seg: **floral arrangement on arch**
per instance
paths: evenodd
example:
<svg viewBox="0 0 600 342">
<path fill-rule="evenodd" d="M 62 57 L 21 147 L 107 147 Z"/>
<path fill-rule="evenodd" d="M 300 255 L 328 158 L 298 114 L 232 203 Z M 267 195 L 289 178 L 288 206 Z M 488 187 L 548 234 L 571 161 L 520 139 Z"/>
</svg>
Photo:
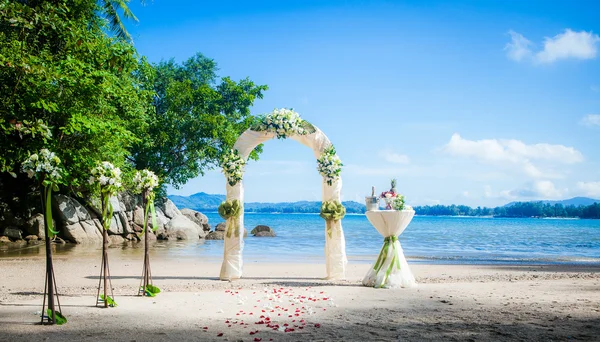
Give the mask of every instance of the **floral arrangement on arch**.
<svg viewBox="0 0 600 342">
<path fill-rule="evenodd" d="M 237 150 L 231 149 L 228 153 L 223 156 L 221 163 L 222 171 L 225 175 L 227 179 L 230 186 L 235 186 L 238 182 L 242 180 L 245 166 L 246 162 L 239 154 Z"/>
<path fill-rule="evenodd" d="M 251 129 L 257 131 L 267 131 L 275 133 L 278 139 L 283 139 L 293 135 L 306 135 L 310 133 L 314 133 L 315 129 L 311 124 L 301 118 L 299 114 L 291 109 L 280 108 L 282 109 L 275 109 L 269 114 L 261 118 L 259 123 L 252 127 Z"/>
<path fill-rule="evenodd" d="M 148 214 L 151 213 L 152 231 L 157 231 L 158 227 L 155 208 L 154 205 L 155 194 L 153 189 L 159 185 L 158 177 L 150 170 L 145 169 L 141 171 L 137 171 L 133 179 L 134 193 L 140 194 L 144 194 L 146 201 L 144 209 L 144 224 L 142 234 L 144 234 L 147 228 L 148 218 Z"/>
<path fill-rule="evenodd" d="M 343 165 L 340 159 L 337 155 L 334 147 L 335 146 L 331 145 L 325 148 L 317 160 L 317 169 L 319 173 L 323 176 L 326 181 L 328 185 L 332 186 L 332 182 L 340 178 L 341 170 Z"/>
</svg>

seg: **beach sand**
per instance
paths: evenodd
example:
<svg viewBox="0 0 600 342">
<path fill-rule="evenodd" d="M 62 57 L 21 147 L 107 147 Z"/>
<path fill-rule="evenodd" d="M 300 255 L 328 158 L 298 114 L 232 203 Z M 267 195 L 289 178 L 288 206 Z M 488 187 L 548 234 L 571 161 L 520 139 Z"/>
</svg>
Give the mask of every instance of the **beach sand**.
<svg viewBox="0 0 600 342">
<path fill-rule="evenodd" d="M 44 260 L 43 256 L 0 259 L 0 341 L 100 341 L 104 340 L 129 341 L 342 341 L 439 340 L 482 341 L 517 340 L 598 340 L 600 336 L 600 268 L 573 266 L 495 266 L 410 264 L 419 284 L 416 288 L 378 289 L 363 287 L 360 282 L 370 265 L 349 263 L 346 281 L 327 281 L 319 278 L 325 275 L 324 264 L 253 262 L 245 263 L 243 279 L 231 282 L 218 280 L 220 261 L 155 256 L 151 261 L 154 284 L 164 291 L 154 298 L 136 296 L 143 264 L 140 255 L 128 255 L 119 249 L 110 249 L 110 264 L 115 297 L 119 307 L 105 309 L 94 307 L 100 266 L 100 253 L 55 257 L 55 268 L 63 314 L 70 320 L 63 326 L 39 326 L 44 280 Z"/>
</svg>

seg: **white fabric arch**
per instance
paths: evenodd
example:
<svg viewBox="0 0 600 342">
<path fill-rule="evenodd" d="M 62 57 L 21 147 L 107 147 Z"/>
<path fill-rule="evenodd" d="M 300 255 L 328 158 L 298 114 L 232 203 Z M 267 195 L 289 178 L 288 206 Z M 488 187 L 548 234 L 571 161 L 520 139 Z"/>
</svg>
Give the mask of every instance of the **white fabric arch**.
<svg viewBox="0 0 600 342">
<path fill-rule="evenodd" d="M 347 261 L 345 250 L 345 240 L 341 221 L 334 221 L 331 238 L 324 229 L 327 279 L 345 279 L 345 272 Z M 224 258 L 220 274 L 220 280 L 231 280 L 241 278 L 243 262 L 242 253 L 244 245 L 243 234 L 236 235 L 231 233 L 230 237 L 224 236 Z M 256 146 L 268 140 L 275 138 L 275 132 L 246 130 L 239 138 L 233 147 L 245 161 Z M 329 140 L 322 131 L 315 127 L 315 132 L 307 135 L 293 135 L 289 137 L 299 142 L 313 150 L 315 158 L 319 158 L 323 150 L 331 144 Z M 342 183 L 341 176 L 329 186 L 324 178 L 322 184 L 322 201 L 340 201 Z M 227 201 L 236 199 L 244 203 L 244 190 L 242 180 L 231 187 L 226 179 L 226 197 Z M 243 211 L 240 216 L 236 218 L 238 227 L 244 227 L 244 216 Z M 230 229 L 231 220 L 227 220 L 226 232 Z"/>
</svg>

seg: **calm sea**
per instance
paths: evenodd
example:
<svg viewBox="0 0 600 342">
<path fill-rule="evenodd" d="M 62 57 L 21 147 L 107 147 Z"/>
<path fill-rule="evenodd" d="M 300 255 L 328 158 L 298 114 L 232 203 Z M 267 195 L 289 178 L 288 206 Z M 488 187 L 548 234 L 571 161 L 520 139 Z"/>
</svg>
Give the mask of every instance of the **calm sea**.
<svg viewBox="0 0 600 342">
<path fill-rule="evenodd" d="M 600 265 L 600 220 L 531 219 L 416 216 L 399 238 L 409 262 L 477 264 L 520 264 L 553 264 L 562 263 L 573 264 Z M 244 262 L 279 261 L 292 262 L 319 261 L 324 263 L 325 224 L 318 214 L 250 214 L 245 214 L 245 225 L 249 232 L 255 225 L 263 224 L 272 227 L 278 235 L 274 238 L 257 238 L 250 235 L 245 241 Z M 381 247 L 383 239 L 363 215 L 347 215 L 342 222 L 346 240 L 346 252 L 351 262 L 373 262 Z M 174 257 L 196 257 L 204 259 L 221 260 L 223 251 L 223 241 L 201 241 L 197 243 L 157 242 L 154 251 Z M 224 221 L 215 213 L 207 213 L 211 226 Z"/>
</svg>

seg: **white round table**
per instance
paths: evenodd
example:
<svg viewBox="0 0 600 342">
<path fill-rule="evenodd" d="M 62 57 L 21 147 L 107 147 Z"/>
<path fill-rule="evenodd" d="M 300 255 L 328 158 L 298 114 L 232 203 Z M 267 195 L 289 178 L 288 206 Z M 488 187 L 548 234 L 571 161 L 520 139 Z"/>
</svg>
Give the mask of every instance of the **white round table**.
<svg viewBox="0 0 600 342">
<path fill-rule="evenodd" d="M 374 210 L 366 212 L 366 216 L 370 222 L 384 238 L 384 243 L 377 260 L 369 270 L 363 281 L 363 285 L 377 288 L 412 287 L 416 285 L 415 279 L 404 256 L 398 237 L 406 228 L 415 214 L 415 210 L 404 210 L 400 211 L 392 210 Z"/>
</svg>

